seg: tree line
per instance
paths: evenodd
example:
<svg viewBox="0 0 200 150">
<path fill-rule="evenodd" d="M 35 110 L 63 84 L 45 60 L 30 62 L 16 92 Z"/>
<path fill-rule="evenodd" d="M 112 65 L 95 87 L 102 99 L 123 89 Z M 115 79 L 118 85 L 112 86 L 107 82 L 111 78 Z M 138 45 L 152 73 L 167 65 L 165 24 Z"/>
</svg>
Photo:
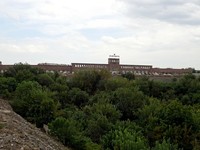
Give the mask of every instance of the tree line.
<svg viewBox="0 0 200 150">
<path fill-rule="evenodd" d="M 57 73 L 47 73 L 42 70 L 37 68 L 33 68 L 27 64 L 17 64 L 0 75 L 0 97 L 8 100 L 15 111 L 31 123 L 36 124 L 37 127 L 42 128 L 44 124 L 48 125 L 50 134 L 59 140 L 65 145 L 78 150 L 101 150 L 99 149 L 111 150 L 177 150 L 181 149 L 186 150 L 195 150 L 200 149 L 200 77 L 196 77 L 191 74 L 186 75 L 179 79 L 175 79 L 171 82 L 164 82 L 151 80 L 146 77 L 135 79 L 134 75 L 130 73 L 114 77 L 107 70 L 88 70 L 76 72 L 72 77 L 67 77 L 61 76 Z"/>
</svg>

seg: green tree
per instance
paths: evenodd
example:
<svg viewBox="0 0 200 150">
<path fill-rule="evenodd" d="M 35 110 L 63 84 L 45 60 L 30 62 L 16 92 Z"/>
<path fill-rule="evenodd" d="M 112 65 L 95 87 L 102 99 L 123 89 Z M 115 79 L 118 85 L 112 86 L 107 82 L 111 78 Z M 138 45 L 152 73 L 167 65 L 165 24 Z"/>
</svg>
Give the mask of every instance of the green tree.
<svg viewBox="0 0 200 150">
<path fill-rule="evenodd" d="M 172 101 L 171 101 L 166 105 L 165 105 L 160 113 L 160 116 L 161 118 L 164 122 L 165 123 L 169 125 L 182 125 L 186 123 L 191 123 L 192 121 L 192 114 L 189 108 L 185 106 L 184 106 L 179 102 L 175 100 Z"/>
<path fill-rule="evenodd" d="M 163 136 L 165 129 L 166 126 L 162 122 L 160 119 L 160 114 L 163 108 L 163 105 L 160 100 L 154 98 L 150 98 L 148 103 L 138 111 L 138 116 L 139 116 L 138 120 L 138 124 L 143 127 L 143 132 L 149 143 L 150 147 L 153 147 L 155 143 L 155 141 L 160 140 L 164 137 Z"/>
<path fill-rule="evenodd" d="M 128 131 L 125 127 L 125 129 L 112 130 L 109 132 L 104 136 L 103 135 L 102 141 L 104 149 L 113 150 L 148 150 L 148 147 L 146 143 L 144 138 L 137 133 L 133 131 L 132 132 Z"/>
<path fill-rule="evenodd" d="M 128 119 L 132 120 L 137 118 L 137 113 L 138 109 L 142 107 L 146 102 L 146 98 L 141 91 L 139 91 L 136 89 L 132 89 L 132 90 L 128 88 L 119 88 L 115 91 L 114 91 L 112 99 L 113 104 L 122 112 L 122 120 L 124 120 Z"/>
<path fill-rule="evenodd" d="M 104 70 L 96 71 L 98 70 L 82 70 L 84 71 L 75 72 L 75 73 L 72 80 L 72 87 L 76 87 L 89 93 L 90 94 L 94 94 L 98 89 L 100 85 L 100 82 L 103 80 L 110 78 L 110 73 L 108 71 Z"/>
<path fill-rule="evenodd" d="M 42 74 L 40 74 L 36 76 L 36 80 L 39 84 L 43 86 L 50 87 L 54 82 L 54 81 L 50 75 L 46 73 Z"/>
<path fill-rule="evenodd" d="M 114 105 L 107 103 L 95 103 L 91 106 L 86 106 L 84 109 L 84 111 L 87 117 L 87 124 L 86 131 L 86 135 L 90 137 L 92 140 L 93 141 L 98 143 L 99 142 L 101 137 L 110 130 L 115 122 L 120 119 L 121 113 L 115 107 Z"/>
<path fill-rule="evenodd" d="M 127 78 L 129 80 L 134 80 L 135 79 L 135 75 L 133 73 L 129 72 L 121 75 L 123 76 L 121 77 Z"/>
<path fill-rule="evenodd" d="M 26 64 L 18 63 L 20 64 L 15 64 L 14 66 L 9 68 L 4 74 L 4 77 L 13 77 L 18 81 L 16 82 L 21 82 L 26 80 L 27 81 L 31 81 L 35 80 L 35 76 L 39 74 L 44 73 L 44 71 L 38 68 L 34 68 L 27 64 Z"/>
<path fill-rule="evenodd" d="M 166 142 L 165 138 L 162 142 L 163 143 L 159 143 L 157 140 L 155 145 L 156 146 L 151 149 L 153 150 L 178 150 L 178 146 L 170 143 L 170 140 L 167 140 Z"/>
<path fill-rule="evenodd" d="M 194 93 L 200 90 L 200 81 L 199 83 L 195 76 L 191 74 L 192 75 L 187 75 L 183 77 L 177 82 L 175 88 L 176 94 L 179 98 L 180 97 L 186 94 L 193 93 Z"/>
<path fill-rule="evenodd" d="M 68 96 L 69 98 L 70 103 L 75 105 L 79 107 L 83 107 L 82 106 L 86 105 L 89 100 L 89 96 L 87 92 L 83 91 L 78 88 L 72 88 L 69 92 Z"/>
<path fill-rule="evenodd" d="M 140 78 L 135 81 L 136 86 L 138 87 L 140 91 L 141 91 L 146 95 L 150 95 L 150 85 L 149 84 L 150 82 L 148 77 L 147 77 L 144 76 Z"/>
<path fill-rule="evenodd" d="M 67 82 L 67 78 L 65 77 L 59 76 L 61 77 L 56 78 L 55 82 L 52 82 L 54 83 L 50 85 L 49 89 L 54 93 L 53 98 L 58 101 L 59 101 L 60 105 L 61 110 L 62 109 L 65 108 L 69 103 L 70 105 L 69 96 L 69 88 Z"/>
<path fill-rule="evenodd" d="M 89 104 L 91 104 L 91 105 L 95 103 L 99 103 L 97 102 L 102 103 L 112 103 L 110 101 L 111 97 L 111 93 L 106 91 L 102 91 L 98 92 L 94 95 L 92 97 L 91 96 L 89 100 Z"/>
<path fill-rule="evenodd" d="M 118 88 L 127 87 L 129 82 L 128 81 L 126 78 L 118 77 L 114 77 L 109 79 L 105 81 L 104 82 L 104 86 L 103 90 L 106 91 L 114 91 L 118 89 Z"/>
<path fill-rule="evenodd" d="M 3 98 L 7 99 L 11 99 L 14 91 L 15 91 L 17 84 L 17 83 L 15 79 L 16 78 L 10 77 L 6 78 L 4 77 L 0 77 L 0 97 Z"/>
<path fill-rule="evenodd" d="M 50 92 L 44 91 L 43 92 L 42 88 L 37 82 L 33 81 L 24 81 L 18 85 L 16 90 L 15 93 L 15 97 L 11 104 L 12 104 L 13 107 L 15 111 L 24 117 L 29 121 L 36 123 L 37 126 L 41 128 L 44 123 L 47 123 L 53 119 L 55 113 L 56 107 L 56 105 L 50 96 Z"/>
<path fill-rule="evenodd" d="M 57 118 L 49 124 L 50 133 L 58 138 L 62 143 L 66 145 L 71 146 L 76 149 L 78 150 L 82 150 L 91 149 L 91 147 L 95 149 L 100 149 L 100 146 L 99 146 L 91 141 L 89 138 L 85 137 L 78 127 L 77 123 L 79 123 L 76 121 L 71 119 L 67 119 L 60 117 L 58 118 Z"/>
<path fill-rule="evenodd" d="M 172 143 L 178 144 L 179 148 L 189 149 L 193 149 L 192 142 L 195 138 L 195 134 L 198 130 L 197 131 L 196 126 L 193 117 L 192 112 L 188 106 L 185 106 L 180 103 L 181 102 L 175 101 L 170 101 L 166 106 L 165 104 L 162 110 L 161 109 L 160 117 L 161 121 L 166 125 L 166 130 L 165 128 L 164 134 L 166 138 L 171 140 Z"/>
</svg>

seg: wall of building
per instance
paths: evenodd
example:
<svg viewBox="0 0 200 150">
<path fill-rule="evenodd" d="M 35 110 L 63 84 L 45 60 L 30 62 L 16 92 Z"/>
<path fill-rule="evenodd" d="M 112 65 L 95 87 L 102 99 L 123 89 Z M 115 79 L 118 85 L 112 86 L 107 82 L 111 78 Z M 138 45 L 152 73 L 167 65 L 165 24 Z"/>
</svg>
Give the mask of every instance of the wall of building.
<svg viewBox="0 0 200 150">
<path fill-rule="evenodd" d="M 181 75 L 189 73 L 192 73 L 192 69 L 182 69 L 162 68 L 153 68 L 153 66 L 151 65 L 134 65 L 120 64 L 120 60 L 118 56 L 114 55 L 112 56 L 114 57 L 108 58 L 108 64 L 102 64 L 82 63 L 72 63 L 71 65 L 59 64 L 55 64 L 43 63 L 36 65 L 31 65 L 32 67 L 36 67 L 44 70 L 47 72 L 59 72 L 60 74 L 67 75 L 72 74 L 77 71 L 82 70 L 94 69 L 97 70 L 105 69 L 109 71 L 113 74 L 124 74 L 129 72 L 139 76 L 142 75 L 160 76 L 165 75 Z M 0 63 L 0 72 L 4 72 L 9 68 L 13 66 L 14 65 L 2 65 L 1 61 Z"/>
</svg>

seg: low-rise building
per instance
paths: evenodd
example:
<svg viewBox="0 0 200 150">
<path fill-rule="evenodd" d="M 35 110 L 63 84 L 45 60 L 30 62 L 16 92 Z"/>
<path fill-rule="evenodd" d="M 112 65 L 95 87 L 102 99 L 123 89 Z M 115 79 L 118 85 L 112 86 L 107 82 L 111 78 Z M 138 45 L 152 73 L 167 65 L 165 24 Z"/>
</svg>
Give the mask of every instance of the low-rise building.
<svg viewBox="0 0 200 150">
<path fill-rule="evenodd" d="M 120 64 L 120 57 L 114 54 L 115 55 L 110 55 L 108 59 L 108 63 L 106 64 L 83 63 L 71 63 L 71 65 L 60 64 L 48 63 L 41 63 L 37 65 L 30 65 L 33 67 L 39 68 L 44 70 L 47 72 L 57 72 L 63 75 L 68 75 L 72 74 L 77 71 L 84 70 L 92 69 L 99 70 L 103 69 L 106 70 L 110 71 L 113 75 L 125 74 L 129 72 L 139 76 L 142 75 L 160 76 L 167 75 L 171 76 L 176 75 L 182 75 L 190 73 L 192 73 L 193 69 L 191 68 L 182 69 L 164 68 L 153 68 L 153 66 L 151 65 L 136 65 Z M 2 73 L 8 70 L 8 68 L 13 67 L 13 65 L 3 65 L 1 61 L 0 64 L 0 72 Z"/>
</svg>

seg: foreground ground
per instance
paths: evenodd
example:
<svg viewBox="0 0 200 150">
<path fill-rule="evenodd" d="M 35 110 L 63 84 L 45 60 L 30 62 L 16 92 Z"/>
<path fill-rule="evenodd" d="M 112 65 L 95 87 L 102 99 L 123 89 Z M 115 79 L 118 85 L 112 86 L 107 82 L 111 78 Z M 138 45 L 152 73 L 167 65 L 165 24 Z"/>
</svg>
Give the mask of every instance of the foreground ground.
<svg viewBox="0 0 200 150">
<path fill-rule="evenodd" d="M 29 123 L 20 116 L 14 112 L 13 111 L 11 107 L 7 102 L 7 101 L 0 99 L 0 149 L 3 150 L 54 150 L 66 150 L 68 149 L 61 144 L 57 142 L 41 131 L 33 125 Z"/>
</svg>

